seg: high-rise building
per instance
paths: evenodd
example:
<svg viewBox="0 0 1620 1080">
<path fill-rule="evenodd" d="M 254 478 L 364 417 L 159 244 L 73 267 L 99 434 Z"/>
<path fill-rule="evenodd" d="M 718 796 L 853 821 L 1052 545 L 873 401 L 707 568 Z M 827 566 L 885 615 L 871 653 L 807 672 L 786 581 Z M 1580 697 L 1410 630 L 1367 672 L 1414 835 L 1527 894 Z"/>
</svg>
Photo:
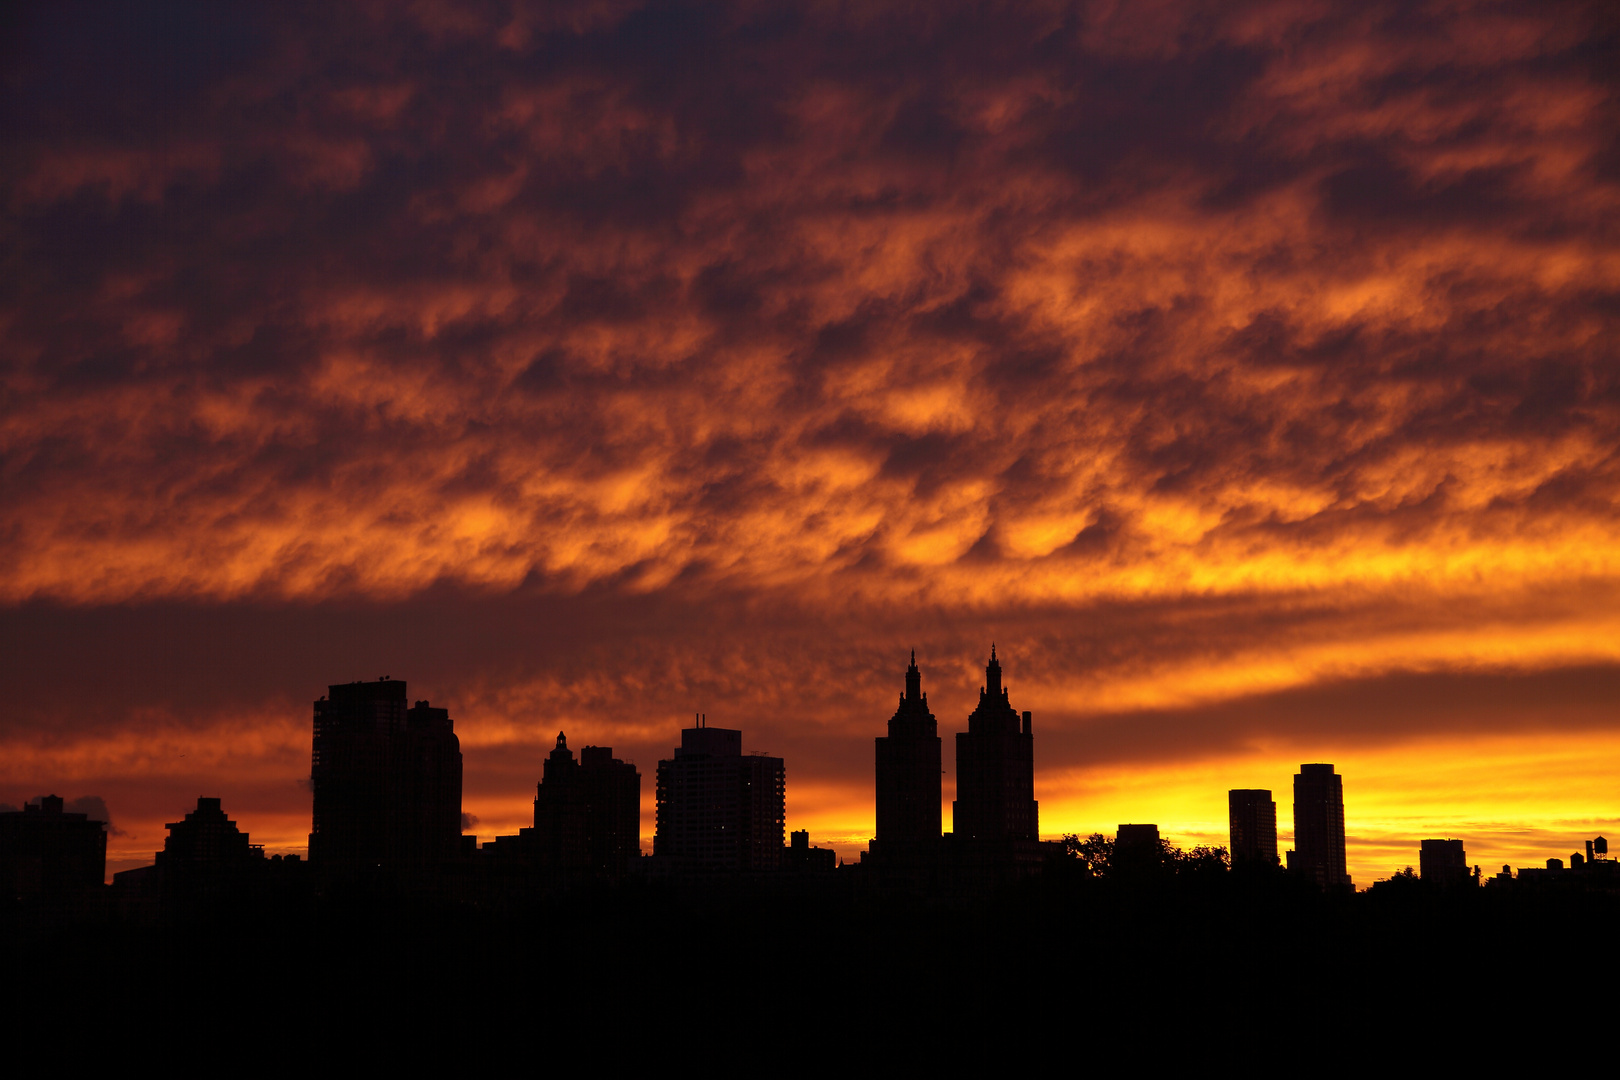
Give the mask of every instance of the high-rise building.
<svg viewBox="0 0 1620 1080">
<path fill-rule="evenodd" d="M 1276 818 L 1276 806 L 1269 789 L 1234 789 L 1229 791 L 1230 854 L 1233 867 L 1252 866 L 1274 867 L 1278 865 L 1278 848 Z"/>
<path fill-rule="evenodd" d="M 978 706 L 968 718 L 969 731 L 956 734 L 957 797 L 953 804 L 954 839 L 958 842 L 1001 844 L 1038 840 L 1038 805 L 1033 796 L 1033 744 L 1031 712 L 1016 713 L 1009 702 L 1007 689 L 1002 686 L 1002 669 L 993 645 Z"/>
<path fill-rule="evenodd" d="M 17 811 L 0 812 L 0 904 L 10 905 L 19 902 L 51 908 L 74 905 L 93 896 L 103 889 L 107 835 L 103 821 L 92 820 L 87 813 L 65 811 L 63 798 L 49 794 Z"/>
<path fill-rule="evenodd" d="M 876 737 L 876 834 L 871 847 L 873 859 L 891 866 L 925 862 L 937 853 L 941 835 L 941 745 L 935 716 L 930 712 L 913 651 L 898 709 L 888 723 L 888 736 Z"/>
<path fill-rule="evenodd" d="M 1301 764 L 1300 771 L 1294 778 L 1294 812 L 1295 850 L 1289 853 L 1289 869 L 1302 874 L 1323 888 L 1349 888 L 1352 884 L 1347 869 L 1342 780 L 1335 772 L 1332 764 Z"/>
<path fill-rule="evenodd" d="M 1459 839 L 1423 839 L 1420 845 L 1420 874 L 1422 881 L 1431 886 L 1447 887 L 1467 884 L 1470 874 L 1463 841 Z"/>
<path fill-rule="evenodd" d="M 705 717 L 699 715 L 696 727 L 684 730 L 673 759 L 660 761 L 657 768 L 655 856 L 669 859 L 680 872 L 729 873 L 775 870 L 780 867 L 785 829 L 785 770 L 782 758 L 742 753 L 742 731 L 707 727 Z"/>
<path fill-rule="evenodd" d="M 609 747 L 585 746 L 577 763 L 562 731 L 545 764 L 534 804 L 533 840 L 536 861 L 542 870 L 610 878 L 621 878 L 639 853 L 640 775 L 634 766 L 616 758 Z"/>
<path fill-rule="evenodd" d="M 329 686 L 329 695 L 315 702 L 312 765 L 313 821 L 309 852 L 314 867 L 326 877 L 376 871 L 407 874 L 435 869 L 454 859 L 460 850 L 462 756 L 448 711 L 420 700 L 407 709 L 405 681 L 387 679 Z"/>
</svg>

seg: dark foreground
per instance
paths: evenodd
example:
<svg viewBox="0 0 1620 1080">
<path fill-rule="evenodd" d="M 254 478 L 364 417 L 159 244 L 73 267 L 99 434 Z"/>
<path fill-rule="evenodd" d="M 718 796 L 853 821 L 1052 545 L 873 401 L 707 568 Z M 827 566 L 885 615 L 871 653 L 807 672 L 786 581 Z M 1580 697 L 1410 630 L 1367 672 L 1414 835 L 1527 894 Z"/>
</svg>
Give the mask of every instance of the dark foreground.
<svg viewBox="0 0 1620 1080">
<path fill-rule="evenodd" d="M 970 898 L 880 892 L 841 873 L 812 883 L 777 880 L 641 883 L 551 897 L 520 910 L 349 894 L 249 911 L 197 911 L 142 927 L 99 920 L 50 927 L 11 917 L 4 927 L 4 1007 L 13 1040 L 41 1039 L 64 1055 L 175 1052 L 305 1061 L 471 1060 L 518 1051 L 537 1063 L 554 1051 L 621 1063 L 679 1053 L 722 1053 L 733 1070 L 770 1071 L 858 1056 L 862 1070 L 982 1056 L 1010 1060 L 1061 1052 L 1261 1054 L 1312 1045 L 1330 1058 L 1392 1052 L 1421 1029 L 1451 1048 L 1545 1044 L 1617 1003 L 1612 951 L 1620 898 L 1605 892 L 1411 888 L 1324 896 L 1283 876 L 1226 874 L 1202 882 L 1031 881 Z"/>
</svg>

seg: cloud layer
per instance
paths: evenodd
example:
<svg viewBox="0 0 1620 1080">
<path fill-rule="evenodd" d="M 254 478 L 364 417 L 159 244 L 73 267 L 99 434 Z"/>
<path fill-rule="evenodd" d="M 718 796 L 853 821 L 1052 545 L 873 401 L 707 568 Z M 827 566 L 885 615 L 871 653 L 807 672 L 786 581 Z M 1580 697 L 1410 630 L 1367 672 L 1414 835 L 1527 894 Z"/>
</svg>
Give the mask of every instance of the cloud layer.
<svg viewBox="0 0 1620 1080">
<path fill-rule="evenodd" d="M 595 722 L 656 754 L 686 711 L 748 711 L 744 726 L 797 753 L 832 822 L 870 827 L 865 778 L 901 649 L 918 642 L 966 695 L 990 635 L 1010 648 L 1051 741 L 1044 799 L 1080 805 L 1089 770 L 1210 758 L 1241 741 L 1246 707 L 1330 687 L 1363 687 L 1369 700 L 1401 678 L 1523 678 L 1616 665 L 1620 415 L 1620 122 L 1616 20 L 1601 5 L 1279 4 L 417 4 L 222 12 L 209 5 L 41 6 L 19 13 L 4 58 L 0 371 L 0 619 L 36 660 L 6 673 L 28 705 L 0 728 L 19 753 L 219 729 L 256 683 L 255 731 L 301 731 L 310 699 L 361 662 L 452 691 L 468 745 L 539 744 L 554 721 Z M 116 627 L 169 665 L 65 706 L 42 675 L 79 661 L 123 670 Z M 1452 701 L 1381 724 L 1349 716 L 1328 735 L 1389 746 L 1465 728 L 1470 710 Z M 222 626 L 253 647 L 196 667 Z M 1174 713 L 1186 732 L 1170 745 L 1131 735 Z M 259 624 L 315 634 L 326 650 L 274 644 Z M 1494 732 L 1542 730 L 1529 708 L 1488 721 Z M 1560 730 L 1618 741 L 1585 712 Z"/>
</svg>

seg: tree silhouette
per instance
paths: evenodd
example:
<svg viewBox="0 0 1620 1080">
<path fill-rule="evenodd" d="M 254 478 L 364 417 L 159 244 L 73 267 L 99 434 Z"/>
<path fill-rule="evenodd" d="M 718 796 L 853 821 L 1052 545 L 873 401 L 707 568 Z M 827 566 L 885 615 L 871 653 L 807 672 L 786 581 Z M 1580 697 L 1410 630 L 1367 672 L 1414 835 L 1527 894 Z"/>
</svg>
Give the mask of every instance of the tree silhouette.
<svg viewBox="0 0 1620 1080">
<path fill-rule="evenodd" d="M 1061 841 L 1064 856 L 1075 864 L 1083 876 L 1102 879 L 1124 875 L 1207 876 L 1226 872 L 1230 867 L 1230 854 L 1224 846 L 1198 845 L 1184 852 L 1161 838 L 1155 848 L 1134 851 L 1123 858 L 1114 839 L 1099 833 L 1094 833 L 1083 839 L 1076 834 L 1065 834 Z"/>
</svg>

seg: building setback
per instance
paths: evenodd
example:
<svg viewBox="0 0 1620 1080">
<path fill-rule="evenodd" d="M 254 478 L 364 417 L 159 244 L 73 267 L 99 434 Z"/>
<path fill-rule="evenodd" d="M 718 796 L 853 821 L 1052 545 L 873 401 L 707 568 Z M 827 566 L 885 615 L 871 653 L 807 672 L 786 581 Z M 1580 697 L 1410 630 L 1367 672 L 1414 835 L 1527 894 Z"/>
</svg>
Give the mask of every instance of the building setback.
<svg viewBox="0 0 1620 1080">
<path fill-rule="evenodd" d="M 674 757 L 658 763 L 656 786 L 657 816 L 654 855 L 667 860 L 681 873 L 737 873 L 777 870 L 781 863 L 785 823 L 785 770 L 782 758 L 742 753 L 742 731 L 707 727 L 705 717 L 699 716 L 696 727 L 682 730 L 681 746 L 674 750 Z"/>
<path fill-rule="evenodd" d="M 1275 867 L 1279 863 L 1276 818 L 1276 805 L 1269 789 L 1234 789 L 1229 791 L 1230 851 L 1232 866 L 1254 866 Z"/>
<path fill-rule="evenodd" d="M 876 737 L 876 834 L 871 846 L 872 858 L 888 866 L 925 862 L 938 852 L 942 826 L 941 744 L 935 716 L 930 712 L 913 651 L 906 675 L 905 690 L 888 725 L 888 735 Z"/>
<path fill-rule="evenodd" d="M 405 681 L 387 680 L 330 685 L 329 695 L 315 702 L 312 762 L 313 816 L 309 850 L 311 863 L 324 878 L 367 872 L 411 873 L 434 869 L 455 858 L 460 849 L 462 756 L 448 711 L 420 700 L 407 710 Z"/>
<path fill-rule="evenodd" d="M 1295 850 L 1289 853 L 1288 869 L 1302 874 L 1322 888 L 1350 888 L 1352 884 L 1347 869 L 1342 780 L 1335 772 L 1332 764 L 1302 764 L 1294 779 L 1294 810 Z"/>
</svg>

